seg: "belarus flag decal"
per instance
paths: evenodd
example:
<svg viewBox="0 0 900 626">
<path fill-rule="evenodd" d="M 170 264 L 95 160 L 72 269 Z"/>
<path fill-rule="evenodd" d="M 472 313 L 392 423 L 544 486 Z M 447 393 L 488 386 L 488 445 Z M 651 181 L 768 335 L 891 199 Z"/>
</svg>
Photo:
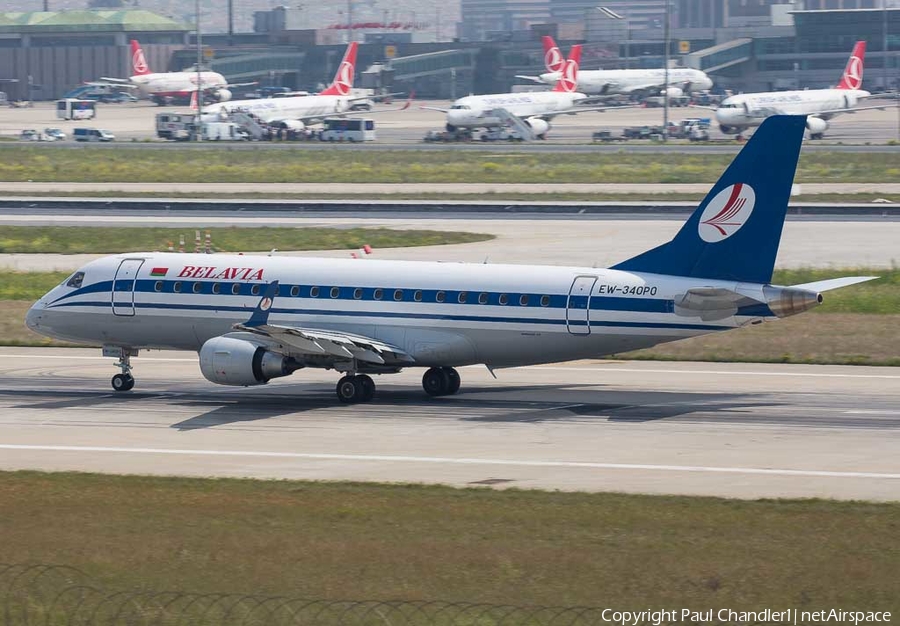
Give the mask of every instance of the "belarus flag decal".
<svg viewBox="0 0 900 626">
<path fill-rule="evenodd" d="M 167 276 L 168 268 L 153 268 L 149 274 L 153 277 L 162 277 Z"/>
</svg>

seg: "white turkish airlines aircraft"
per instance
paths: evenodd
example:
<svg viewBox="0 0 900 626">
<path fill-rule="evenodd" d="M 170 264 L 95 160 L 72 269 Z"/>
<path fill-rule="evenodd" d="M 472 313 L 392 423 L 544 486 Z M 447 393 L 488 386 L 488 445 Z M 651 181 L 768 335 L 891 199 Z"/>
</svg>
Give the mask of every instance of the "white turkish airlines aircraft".
<svg viewBox="0 0 900 626">
<path fill-rule="evenodd" d="M 871 109 L 883 109 L 884 106 L 857 107 L 859 101 L 870 96 L 869 92 L 861 89 L 863 76 L 866 41 L 857 41 L 839 83 L 835 88 L 825 89 L 753 93 L 731 96 L 722 101 L 715 114 L 721 130 L 724 134 L 739 134 L 748 128 L 758 126 L 765 119 L 771 116 L 784 114 L 807 115 L 807 128 L 811 139 L 821 139 L 829 126 L 829 120 L 839 114 Z"/>
<path fill-rule="evenodd" d="M 370 401 L 376 389 L 371 374 L 392 374 L 409 367 L 427 368 L 421 383 L 430 395 L 455 394 L 461 383 L 456 367 L 475 364 L 496 368 L 600 357 L 703 334 L 733 329 L 800 313 L 822 302 L 821 292 L 864 281 L 872 277 L 850 277 L 790 286 L 775 286 L 770 283 L 806 122 L 803 116 L 774 116 L 763 123 L 672 241 L 609 268 L 322 259 L 221 254 L 206 255 L 145 252 L 112 255 L 88 263 L 38 301 L 27 313 L 26 324 L 34 331 L 57 339 L 103 345 L 104 355 L 117 357 L 121 372 L 111 379 L 116 392 L 132 389 L 131 359 L 141 349 L 197 350 L 202 374 L 216 384 L 246 386 L 263 384 L 306 367 L 333 369 L 343 374 L 335 388 L 340 402 Z"/>
<path fill-rule="evenodd" d="M 358 46 L 358 42 L 351 42 L 348 46 L 331 84 L 318 94 L 247 100 L 238 100 L 205 106 L 202 110 L 202 121 L 216 121 L 234 112 L 242 112 L 251 114 L 261 121 L 274 126 L 297 131 L 303 130 L 309 124 L 333 115 L 354 115 L 350 110 L 354 103 L 371 99 L 371 95 L 353 95 L 353 83 Z M 367 116 L 381 112 L 376 110 L 358 112 Z M 402 108 L 409 107 L 407 102 Z"/>
<path fill-rule="evenodd" d="M 670 68 L 667 84 L 664 69 L 579 70 L 577 78 L 579 91 L 592 95 L 656 95 L 668 84 L 666 91 L 669 97 L 678 97 L 690 92 L 707 90 L 712 87 L 713 81 L 707 74 L 699 70 L 688 68 Z M 518 78 L 555 86 L 561 77 L 561 69 L 557 68 L 556 60 L 562 58 L 561 52 L 552 37 L 546 36 L 543 39 L 545 66 L 548 71 L 540 76 L 531 76 L 517 75 Z"/>
<path fill-rule="evenodd" d="M 503 126 L 505 122 L 503 111 L 510 116 L 518 118 L 530 129 L 534 136 L 544 139 L 551 126 L 550 121 L 556 116 L 609 109 L 615 107 L 599 106 L 577 106 L 588 97 L 577 91 L 577 79 L 582 45 L 574 45 L 564 65 L 560 79 L 552 91 L 540 92 L 507 93 L 484 95 L 474 95 L 457 99 L 449 109 L 434 107 L 420 107 L 445 113 L 447 130 L 451 132 L 459 128 L 494 128 Z"/>
<path fill-rule="evenodd" d="M 136 88 L 140 94 L 161 105 L 168 104 L 175 99 L 189 99 L 198 89 L 198 73 L 189 71 L 157 73 L 151 71 L 146 61 L 144 53 L 137 40 L 131 40 L 131 58 L 133 75 L 127 79 L 103 77 L 100 81 L 90 84 L 124 86 Z M 200 91 L 204 92 L 204 97 L 210 96 L 219 101 L 228 101 L 232 94 L 228 88 L 252 83 L 231 84 L 218 72 L 200 71 L 199 76 Z"/>
</svg>

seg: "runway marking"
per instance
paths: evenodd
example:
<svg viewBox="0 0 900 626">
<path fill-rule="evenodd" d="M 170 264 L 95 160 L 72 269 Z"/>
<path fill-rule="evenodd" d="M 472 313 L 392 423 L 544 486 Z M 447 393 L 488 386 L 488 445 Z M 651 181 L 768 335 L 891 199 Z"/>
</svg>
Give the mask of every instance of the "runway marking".
<svg viewBox="0 0 900 626">
<path fill-rule="evenodd" d="M 13 354 L 4 354 L 0 353 L 0 358 L 25 358 L 35 360 L 51 359 L 62 360 L 107 360 L 113 357 L 73 355 L 47 355 L 35 354 L 31 355 Z M 187 358 L 153 357 L 134 357 L 140 359 L 141 362 L 153 361 L 160 362 L 197 362 L 197 358 Z"/>
<path fill-rule="evenodd" d="M 370 455 L 224 450 L 148 448 L 10 444 L 0 444 L 0 449 L 34 451 L 180 455 L 185 456 L 223 456 L 348 461 L 416 463 L 466 465 L 573 468 L 611 470 L 633 470 L 764 475 L 839 478 L 900 479 L 900 473 L 855 472 L 818 470 L 798 470 L 778 468 L 758 468 L 666 465 L 560 461 L 532 461 L 522 460 L 382 455 Z"/>
<path fill-rule="evenodd" d="M 608 368 L 595 367 L 591 368 L 582 368 L 567 366 L 542 365 L 538 368 L 564 371 L 578 371 L 583 372 L 588 371 L 609 372 L 644 373 L 675 374 L 690 375 L 694 374 L 701 375 L 712 375 L 719 376 L 723 375 L 742 376 L 773 376 L 780 377 L 785 376 L 823 378 L 848 378 L 871 379 L 900 379 L 900 375 L 864 374 L 850 374 L 803 372 L 779 371 L 765 372 L 761 371 L 697 370 L 658 369 L 623 368 L 612 366 Z"/>
</svg>

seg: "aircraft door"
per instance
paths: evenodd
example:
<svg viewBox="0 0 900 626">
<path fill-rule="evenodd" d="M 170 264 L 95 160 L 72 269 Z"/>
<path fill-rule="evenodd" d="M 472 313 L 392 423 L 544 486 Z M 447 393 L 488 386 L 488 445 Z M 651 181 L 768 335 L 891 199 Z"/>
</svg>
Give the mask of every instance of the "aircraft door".
<svg viewBox="0 0 900 626">
<path fill-rule="evenodd" d="M 575 278 L 571 286 L 567 301 L 566 320 L 568 332 L 575 335 L 590 335 L 590 302 L 592 290 L 597 278 L 593 276 L 580 276 Z"/>
<path fill-rule="evenodd" d="M 144 264 L 144 259 L 125 259 L 120 263 L 113 281 L 112 292 L 112 309 L 114 315 L 123 316 L 135 316 L 134 297 L 137 275 L 140 268 Z"/>
</svg>

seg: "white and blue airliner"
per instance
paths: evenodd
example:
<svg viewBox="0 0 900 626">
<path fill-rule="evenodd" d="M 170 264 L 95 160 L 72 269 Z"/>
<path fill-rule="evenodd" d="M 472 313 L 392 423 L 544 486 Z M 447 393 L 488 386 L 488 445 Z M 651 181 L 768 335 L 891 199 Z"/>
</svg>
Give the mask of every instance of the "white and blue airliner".
<svg viewBox="0 0 900 626">
<path fill-rule="evenodd" d="M 849 277 L 791 286 L 770 285 L 806 120 L 805 116 L 776 116 L 766 119 L 672 241 L 608 268 L 293 258 L 228 254 L 127 253 L 109 256 L 90 262 L 40 299 L 27 313 L 27 327 L 52 338 L 103 346 L 104 355 L 117 358 L 121 372 L 112 378 L 113 389 L 124 392 L 133 388 L 131 358 L 144 349 L 197 350 L 201 373 L 212 383 L 243 386 L 259 385 L 305 368 L 333 369 L 341 374 L 336 391 L 340 402 L 368 402 L 376 393 L 372 375 L 392 374 L 411 367 L 424 368 L 423 390 L 435 396 L 457 393 L 460 386 L 459 365 L 484 364 L 492 369 L 600 357 L 793 315 L 822 303 L 821 292 L 872 279 L 868 277 Z"/>
</svg>

